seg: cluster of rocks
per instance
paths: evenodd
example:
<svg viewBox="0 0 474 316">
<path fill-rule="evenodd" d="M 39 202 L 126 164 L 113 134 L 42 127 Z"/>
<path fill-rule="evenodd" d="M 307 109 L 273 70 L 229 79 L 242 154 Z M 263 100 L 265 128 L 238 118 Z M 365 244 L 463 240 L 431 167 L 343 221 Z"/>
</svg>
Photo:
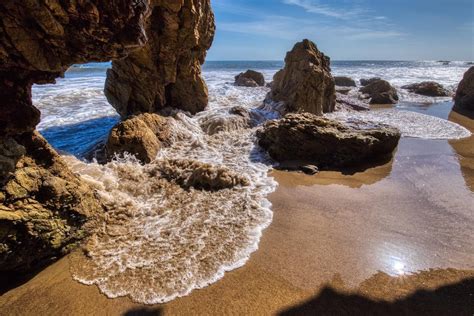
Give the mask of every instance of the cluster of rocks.
<svg viewBox="0 0 474 316">
<path fill-rule="evenodd" d="M 405 89 L 413 93 L 426 96 L 435 97 L 445 97 L 450 96 L 450 92 L 446 89 L 440 84 L 436 82 L 429 81 L 418 83 L 402 86 L 402 89 Z"/>
</svg>

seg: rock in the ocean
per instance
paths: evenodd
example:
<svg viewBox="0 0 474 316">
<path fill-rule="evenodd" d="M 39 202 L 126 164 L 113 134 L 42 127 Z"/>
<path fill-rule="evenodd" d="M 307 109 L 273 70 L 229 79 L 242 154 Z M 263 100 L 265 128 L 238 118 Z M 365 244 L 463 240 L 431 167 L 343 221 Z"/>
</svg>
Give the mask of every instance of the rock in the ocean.
<svg viewBox="0 0 474 316">
<path fill-rule="evenodd" d="M 80 180 L 78 176 L 71 172 L 61 158 L 38 133 L 34 132 L 15 137 L 1 138 L 0 143 L 0 171 L 3 180 L 0 192 L 0 271 L 8 271 L 12 270 L 25 271 L 54 257 L 59 256 L 67 251 L 68 246 L 78 241 L 87 235 L 86 223 L 102 213 L 103 209 L 92 189 Z"/>
<path fill-rule="evenodd" d="M 109 135 L 106 145 L 106 152 L 109 160 L 118 155 L 122 155 L 126 153 L 132 154 L 139 160 L 144 163 L 148 163 L 155 159 L 159 151 L 163 144 L 168 144 L 170 137 L 169 122 L 170 118 L 166 118 L 156 114 L 145 113 L 141 115 L 132 117 L 119 123 L 113 127 Z"/>
<path fill-rule="evenodd" d="M 362 122 L 350 126 L 337 121 L 321 117 L 308 113 L 288 114 L 282 119 L 267 122 L 262 129 L 258 131 L 259 145 L 268 151 L 271 157 L 279 162 L 296 162 L 302 165 L 312 164 L 324 169 L 341 168 L 354 166 L 391 155 L 398 144 L 401 134 L 397 129 L 382 125 L 376 125 Z"/>
<path fill-rule="evenodd" d="M 152 12 L 148 20 L 146 30 L 148 41 L 144 47 L 134 52 L 124 59 L 114 61 L 111 68 L 107 74 L 105 93 L 109 101 L 123 118 L 133 115 L 145 113 L 155 113 L 166 107 L 177 108 L 194 114 L 204 109 L 208 103 L 208 91 L 204 80 L 201 75 L 201 66 L 212 43 L 215 30 L 214 17 L 210 4 L 210 0 L 189 0 L 185 1 L 167 0 L 151 0 Z"/>
<path fill-rule="evenodd" d="M 335 78 L 334 76 L 336 86 L 345 87 L 356 87 L 356 82 L 351 78 L 343 76 L 336 76 Z"/>
<path fill-rule="evenodd" d="M 474 111 L 474 67 L 471 67 L 464 75 L 464 76 L 458 87 L 455 97 L 455 107 L 471 111 Z"/>
<path fill-rule="evenodd" d="M 450 95 L 449 91 L 448 91 L 440 84 L 436 82 L 426 81 L 428 82 L 424 82 L 418 83 L 402 86 L 402 89 L 405 89 L 413 93 L 426 96 L 437 97 L 445 97 Z"/>
<path fill-rule="evenodd" d="M 360 83 L 362 86 L 366 86 L 376 81 L 378 81 L 382 79 L 378 77 L 372 77 L 374 78 L 366 79 L 360 79 Z"/>
<path fill-rule="evenodd" d="M 390 85 L 390 83 L 384 80 L 376 80 L 359 90 L 370 97 L 370 104 L 394 104 L 398 103 L 399 97 L 396 89 Z"/>
<path fill-rule="evenodd" d="M 245 73 L 241 73 L 235 77 L 235 85 L 238 86 L 252 87 L 265 86 L 265 81 L 264 76 L 262 73 L 255 71 L 251 70 L 247 70 Z"/>
<path fill-rule="evenodd" d="M 330 63 L 330 59 L 318 50 L 315 44 L 309 40 L 305 40 L 296 44 L 292 51 L 288 52 L 285 59 L 285 68 L 275 74 L 273 83 L 268 98 L 278 102 L 285 102 L 287 109 L 291 112 L 307 112 L 319 115 L 328 112 L 332 112 L 335 107 L 335 84 L 334 79 L 331 74 Z"/>
</svg>

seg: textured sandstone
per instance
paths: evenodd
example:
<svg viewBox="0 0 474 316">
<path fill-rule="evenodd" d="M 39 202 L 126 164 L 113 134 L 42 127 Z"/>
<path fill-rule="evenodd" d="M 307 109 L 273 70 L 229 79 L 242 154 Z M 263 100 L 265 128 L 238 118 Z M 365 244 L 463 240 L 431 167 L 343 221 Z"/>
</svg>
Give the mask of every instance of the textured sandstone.
<svg viewBox="0 0 474 316">
<path fill-rule="evenodd" d="M 105 92 L 107 98 L 121 116 L 125 118 L 131 115 L 146 113 L 156 113 L 166 107 L 177 108 L 194 114 L 204 109 L 208 102 L 208 94 L 207 87 L 201 75 L 201 66 L 204 62 L 207 51 L 211 45 L 215 31 L 214 18 L 210 5 L 210 0 L 151 0 L 152 12 L 147 24 L 146 31 L 149 41 L 144 47 L 134 52 L 124 59 L 113 61 L 112 69 L 108 71 Z"/>
<path fill-rule="evenodd" d="M 123 155 L 125 152 L 131 154 L 144 163 L 148 163 L 155 159 L 162 144 L 168 144 L 170 137 L 169 123 L 167 118 L 154 114 L 145 113 L 141 115 L 133 117 L 119 123 L 111 130 L 106 146 L 106 152 L 109 160 L 116 155 Z"/>
<path fill-rule="evenodd" d="M 424 82 L 407 85 L 403 86 L 402 89 L 405 89 L 411 92 L 421 95 L 435 97 L 445 97 L 450 95 L 449 91 L 448 91 L 440 84 L 436 82 L 426 81 L 428 82 Z"/>
<path fill-rule="evenodd" d="M 330 59 L 318 50 L 315 44 L 307 39 L 294 46 L 293 50 L 287 53 L 285 60 L 285 68 L 275 74 L 271 91 L 267 97 L 278 102 L 284 102 L 290 112 L 307 112 L 319 115 L 333 111 L 335 107 L 335 84 L 334 79 L 331 74 L 330 63 Z"/>
<path fill-rule="evenodd" d="M 265 86 L 265 82 L 264 75 L 261 73 L 256 71 L 250 70 L 248 70 L 244 73 L 240 73 L 239 75 L 235 76 L 235 85 L 238 86 L 252 87 Z"/>
<path fill-rule="evenodd" d="M 384 80 L 374 80 L 369 84 L 360 89 L 361 92 L 368 95 L 370 99 L 370 104 L 394 104 L 398 103 L 399 97 L 396 89 L 390 85 L 390 83 Z"/>
<path fill-rule="evenodd" d="M 474 111 L 474 67 L 471 67 L 464 75 L 464 76 L 458 87 L 455 97 L 455 106 L 459 108 Z"/>
<path fill-rule="evenodd" d="M 397 146 L 401 136 L 400 132 L 396 129 L 381 125 L 372 125 L 360 122 L 353 125 L 342 124 L 334 120 L 324 118 L 308 113 L 300 114 L 287 114 L 282 120 L 268 121 L 258 133 L 259 145 L 266 149 L 272 158 L 283 163 L 298 163 L 302 165 L 310 164 L 327 169 L 348 167 L 369 162 L 378 158 L 383 158 L 389 156 Z"/>
</svg>

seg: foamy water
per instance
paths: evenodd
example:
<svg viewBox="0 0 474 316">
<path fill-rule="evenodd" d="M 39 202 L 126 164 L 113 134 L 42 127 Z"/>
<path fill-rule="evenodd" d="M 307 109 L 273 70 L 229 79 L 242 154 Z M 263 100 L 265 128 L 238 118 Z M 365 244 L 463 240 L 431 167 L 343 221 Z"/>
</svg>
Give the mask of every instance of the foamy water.
<svg viewBox="0 0 474 316">
<path fill-rule="evenodd" d="M 242 266 L 256 249 L 263 230 L 272 222 L 271 206 L 266 196 L 276 189 L 276 182 L 267 175 L 272 163 L 255 143 L 255 127 L 269 119 L 277 118 L 279 114 L 270 108 L 258 109 L 269 88 L 242 88 L 233 86 L 233 77 L 241 71 L 252 68 L 262 71 L 268 81 L 283 64 L 278 62 L 218 62 L 206 64 L 204 75 L 209 86 L 210 102 L 207 110 L 193 117 L 177 112 L 171 122 L 173 138 L 171 147 L 164 148 L 153 163 L 143 166 L 130 156 L 104 165 L 86 163 L 71 155 L 64 155 L 69 166 L 95 188 L 107 207 L 103 222 L 85 246 L 84 254 L 76 254 L 71 262 L 74 279 L 86 284 L 95 284 L 109 297 L 129 296 L 137 302 L 150 304 L 165 302 L 190 293 L 194 289 L 202 288 L 222 278 L 225 272 Z M 56 148 L 79 157 L 98 140 L 105 137 L 118 118 L 102 93 L 107 65 L 94 64 L 79 68 L 75 68 L 56 84 L 34 88 L 34 102 L 42 111 L 41 131 Z M 468 66 L 459 64 L 447 66 L 425 63 L 387 64 L 381 63 L 339 62 L 332 67 L 337 75 L 349 75 L 356 79 L 381 76 L 398 85 L 425 80 L 431 70 L 431 79 L 449 86 L 459 81 Z M 468 136 L 468 131 L 456 124 L 430 116 L 394 109 L 364 113 L 336 113 L 330 115 L 342 121 L 366 120 L 392 125 L 400 128 L 404 136 L 439 139 L 455 139 Z M 224 168 L 249 180 L 248 184 L 217 191 L 208 191 L 184 188 L 160 176 L 162 166 L 170 163 L 173 158 L 186 162 L 197 161 L 210 164 L 217 168 Z M 229 113 L 236 105 L 248 110 L 251 120 Z M 402 103 L 420 99 L 415 95 L 402 93 Z M 423 102 L 437 102 L 447 99 L 423 98 Z"/>
</svg>

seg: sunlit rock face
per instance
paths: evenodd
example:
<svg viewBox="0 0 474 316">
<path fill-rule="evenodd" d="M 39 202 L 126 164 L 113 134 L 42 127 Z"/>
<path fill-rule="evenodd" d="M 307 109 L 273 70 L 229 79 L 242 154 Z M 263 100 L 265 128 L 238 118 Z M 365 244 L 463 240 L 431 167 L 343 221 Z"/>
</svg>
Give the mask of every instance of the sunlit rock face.
<svg viewBox="0 0 474 316">
<path fill-rule="evenodd" d="M 134 114 L 149 113 L 155 113 L 166 107 L 177 108 L 194 114 L 204 109 L 208 102 L 208 92 L 207 87 L 201 75 L 201 66 L 204 62 L 206 54 L 212 43 L 215 30 L 214 16 L 210 6 L 210 0 L 152 0 L 152 11 L 146 27 L 146 31 L 149 41 L 144 47 L 131 54 L 125 59 L 114 61 L 112 69 L 108 71 L 105 93 L 109 101 L 123 118 Z"/>
<path fill-rule="evenodd" d="M 334 111 L 336 102 L 335 87 L 335 81 L 331 74 L 330 63 L 330 59 L 317 49 L 316 45 L 312 42 L 308 40 L 297 43 L 291 51 L 287 53 L 285 60 L 285 67 L 275 74 L 271 91 L 268 96 L 269 99 L 279 102 L 284 102 L 289 112 L 306 112 L 318 115 L 325 113 Z"/>
<path fill-rule="evenodd" d="M 94 61 L 105 61 L 124 57 L 131 51 L 143 45 L 146 39 L 144 28 L 149 11 L 148 0 L 93 0 L 71 1 L 5 0 L 0 2 L 0 271 L 27 270 L 67 251 L 68 246 L 86 235 L 85 224 L 100 214 L 102 207 L 94 192 L 69 169 L 62 159 L 35 130 L 40 118 L 40 112 L 32 105 L 31 88 L 34 83 L 50 83 L 60 76 L 73 64 Z"/>
</svg>

